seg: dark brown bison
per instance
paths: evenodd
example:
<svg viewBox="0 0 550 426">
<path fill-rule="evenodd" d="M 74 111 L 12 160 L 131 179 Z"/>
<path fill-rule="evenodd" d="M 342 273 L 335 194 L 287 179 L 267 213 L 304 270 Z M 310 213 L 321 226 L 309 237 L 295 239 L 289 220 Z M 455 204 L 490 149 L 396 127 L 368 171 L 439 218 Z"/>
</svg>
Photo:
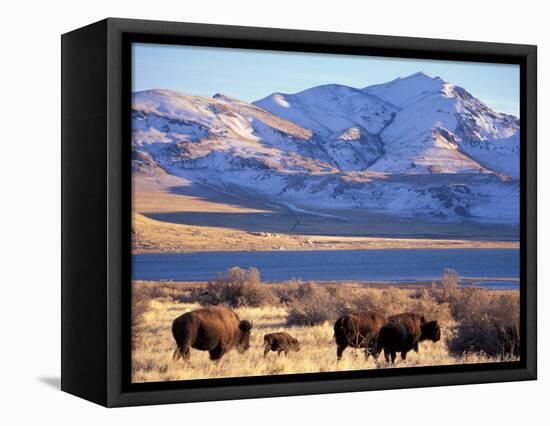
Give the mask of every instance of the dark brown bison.
<svg viewBox="0 0 550 426">
<path fill-rule="evenodd" d="M 266 334 L 264 337 L 264 357 L 266 357 L 269 351 L 277 352 L 279 356 L 283 351 L 286 357 L 289 351 L 293 351 L 298 352 L 300 349 L 300 345 L 297 339 L 294 338 L 289 334 L 285 332 L 278 332 L 276 333 Z"/>
<path fill-rule="evenodd" d="M 379 353 L 377 350 L 377 339 L 380 328 L 386 323 L 386 319 L 382 314 L 372 311 L 354 313 L 340 317 L 334 324 L 334 336 L 337 347 L 337 359 L 340 360 L 344 351 L 348 346 L 354 348 L 365 348 L 365 357 L 368 358 L 371 353 L 376 360 Z"/>
<path fill-rule="evenodd" d="M 187 360 L 190 354 L 190 348 L 209 352 L 210 360 L 220 360 L 229 349 L 236 348 L 241 354 L 249 348 L 250 331 L 252 327 L 252 323 L 246 320 L 241 321 L 236 313 L 226 308 L 219 306 L 213 306 L 185 313 L 173 321 L 172 332 L 177 345 L 174 355 L 174 359 L 180 358 Z"/>
<path fill-rule="evenodd" d="M 421 315 L 414 313 L 402 313 L 388 317 L 387 324 L 380 329 L 377 348 L 378 353 L 383 349 L 387 362 L 391 354 L 392 364 L 395 360 L 395 352 L 400 352 L 403 360 L 405 360 L 408 351 L 413 350 L 418 353 L 418 343 L 422 341 L 429 340 L 436 342 L 440 340 L 441 336 L 440 327 L 437 321 L 428 321 Z"/>
<path fill-rule="evenodd" d="M 409 332 L 403 324 L 399 322 L 388 322 L 380 328 L 378 337 L 377 348 L 378 353 L 383 349 L 386 362 L 389 362 L 390 356 L 392 364 L 395 362 L 397 352 L 400 352 L 404 360 L 406 357 L 406 353 L 414 348 L 414 339 L 413 334 Z"/>
</svg>

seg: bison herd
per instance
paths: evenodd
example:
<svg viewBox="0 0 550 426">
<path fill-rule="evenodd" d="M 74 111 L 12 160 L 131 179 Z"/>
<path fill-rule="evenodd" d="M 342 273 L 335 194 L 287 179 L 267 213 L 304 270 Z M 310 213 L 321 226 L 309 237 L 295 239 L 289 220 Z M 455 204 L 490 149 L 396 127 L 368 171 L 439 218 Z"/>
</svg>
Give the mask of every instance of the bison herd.
<svg viewBox="0 0 550 426">
<path fill-rule="evenodd" d="M 402 359 L 406 360 L 406 355 L 411 349 L 418 353 L 418 342 L 429 340 L 436 342 L 440 340 L 440 328 L 437 321 L 428 321 L 421 315 L 414 313 L 403 313 L 391 316 L 387 318 L 378 312 L 367 311 L 369 312 L 350 314 L 339 318 L 334 325 L 334 334 L 337 346 L 337 359 L 341 359 L 342 353 L 348 346 L 354 348 L 363 348 L 367 360 L 370 354 L 376 359 L 383 349 L 385 360 L 394 363 L 397 353 L 401 354 Z"/>
<path fill-rule="evenodd" d="M 441 331 L 437 321 L 427 321 L 425 317 L 415 313 L 403 313 L 387 317 L 377 312 L 367 311 L 342 316 L 334 323 L 334 332 L 337 360 L 340 360 L 344 351 L 347 347 L 363 349 L 366 360 L 371 355 L 376 359 L 383 349 L 386 362 L 394 363 L 398 352 L 404 361 L 408 352 L 412 350 L 418 353 L 418 342 L 430 340 L 434 342 L 440 341 Z M 177 345 L 173 358 L 187 360 L 190 354 L 190 348 L 209 352 L 210 360 L 220 360 L 225 353 L 234 348 L 240 353 L 244 353 L 249 347 L 250 334 L 254 323 L 241 319 L 234 311 L 220 306 L 212 306 L 185 313 L 174 320 L 172 326 L 172 333 Z M 264 358 L 271 351 L 288 355 L 288 351 L 300 351 L 300 342 L 285 331 L 264 335 Z"/>
</svg>

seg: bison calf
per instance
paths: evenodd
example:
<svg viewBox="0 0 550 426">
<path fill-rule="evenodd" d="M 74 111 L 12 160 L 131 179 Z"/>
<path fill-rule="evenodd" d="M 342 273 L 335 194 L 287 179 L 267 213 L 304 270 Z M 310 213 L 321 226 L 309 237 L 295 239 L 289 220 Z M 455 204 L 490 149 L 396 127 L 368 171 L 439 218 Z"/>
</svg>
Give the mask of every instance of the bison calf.
<svg viewBox="0 0 550 426">
<path fill-rule="evenodd" d="M 367 359 L 370 353 L 376 359 L 379 353 L 377 350 L 377 337 L 381 326 L 386 323 L 386 318 L 380 313 L 371 311 L 363 312 L 346 315 L 338 319 L 334 325 L 334 336 L 337 347 L 337 360 L 340 360 L 344 351 L 348 346 L 354 348 L 365 348 L 365 356 Z"/>
<path fill-rule="evenodd" d="M 395 362 L 396 352 L 400 352 L 403 360 L 405 360 L 408 351 L 413 350 L 418 353 L 418 343 L 422 341 L 429 340 L 436 342 L 440 340 L 440 327 L 437 321 L 427 321 L 423 316 L 413 313 L 403 313 L 388 317 L 388 322 L 380 330 L 378 341 L 378 352 L 384 349 L 385 358 L 387 362 L 390 355 L 393 363 Z"/>
<path fill-rule="evenodd" d="M 250 331 L 252 327 L 252 323 L 246 320 L 241 321 L 236 313 L 226 308 L 219 306 L 213 306 L 185 313 L 173 321 L 172 332 L 177 345 L 174 355 L 174 359 L 181 358 L 186 361 L 189 357 L 190 348 L 209 352 L 210 360 L 220 360 L 229 349 L 236 348 L 241 354 L 249 348 Z"/>
<path fill-rule="evenodd" d="M 292 336 L 285 332 L 278 332 L 276 333 L 266 334 L 264 337 L 264 357 L 266 357 L 269 351 L 277 352 L 279 357 L 282 351 L 287 356 L 289 351 L 296 351 L 296 352 L 300 350 L 300 345 L 297 339 L 293 338 Z"/>
</svg>

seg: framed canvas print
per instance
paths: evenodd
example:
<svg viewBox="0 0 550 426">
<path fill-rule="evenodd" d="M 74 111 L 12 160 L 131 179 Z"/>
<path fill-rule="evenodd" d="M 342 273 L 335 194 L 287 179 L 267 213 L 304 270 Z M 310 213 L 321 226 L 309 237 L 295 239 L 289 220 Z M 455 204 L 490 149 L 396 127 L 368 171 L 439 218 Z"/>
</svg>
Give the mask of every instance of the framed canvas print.
<svg viewBox="0 0 550 426">
<path fill-rule="evenodd" d="M 119 406 L 536 379 L 536 46 L 116 19 L 107 19 L 62 36 L 62 390 L 107 406 Z"/>
</svg>

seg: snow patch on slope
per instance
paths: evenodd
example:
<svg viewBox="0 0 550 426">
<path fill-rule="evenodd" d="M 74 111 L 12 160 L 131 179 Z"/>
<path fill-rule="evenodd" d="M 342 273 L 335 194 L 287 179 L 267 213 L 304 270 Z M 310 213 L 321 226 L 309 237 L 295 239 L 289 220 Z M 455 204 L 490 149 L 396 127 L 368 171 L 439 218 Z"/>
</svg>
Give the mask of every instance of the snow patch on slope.
<svg viewBox="0 0 550 426">
<path fill-rule="evenodd" d="M 378 133 L 391 118 L 391 114 L 397 109 L 393 106 L 388 104 L 357 89 L 341 85 L 326 85 L 316 87 L 294 94 L 286 94 L 276 93 L 255 102 L 253 104 L 306 128 L 323 137 L 329 137 L 335 133 L 341 133 L 351 127 L 358 126 L 373 134 Z"/>
</svg>

